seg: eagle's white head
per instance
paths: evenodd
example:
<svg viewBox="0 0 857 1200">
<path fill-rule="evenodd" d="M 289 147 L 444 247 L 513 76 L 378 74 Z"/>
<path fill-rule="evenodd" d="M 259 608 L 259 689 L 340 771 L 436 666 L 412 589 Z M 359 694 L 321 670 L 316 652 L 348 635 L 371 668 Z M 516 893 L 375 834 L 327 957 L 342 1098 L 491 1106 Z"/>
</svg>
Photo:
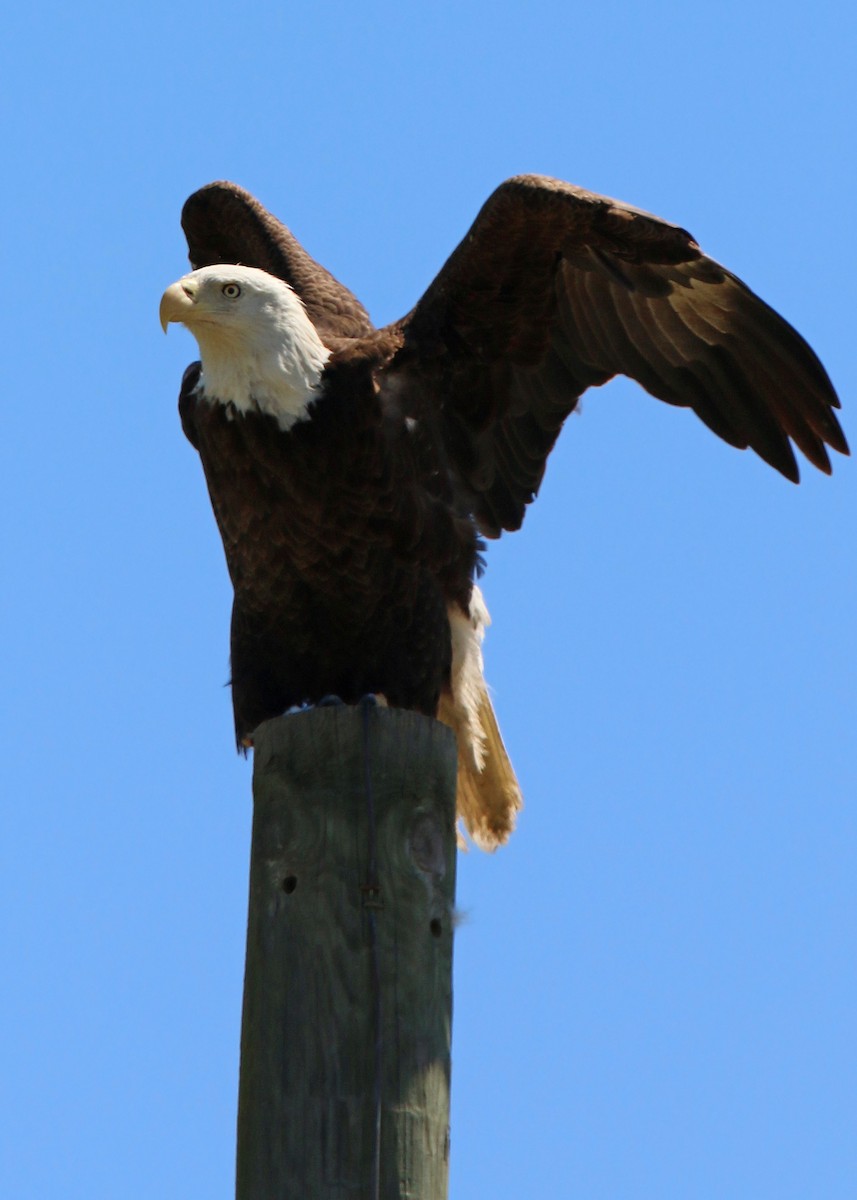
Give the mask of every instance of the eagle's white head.
<svg viewBox="0 0 857 1200">
<path fill-rule="evenodd" d="M 306 415 L 330 353 L 306 313 L 302 302 L 289 285 L 262 270 L 245 266 L 215 265 L 192 271 L 167 288 L 160 303 L 160 320 L 165 333 L 170 322 L 184 323 L 199 343 L 203 385 L 207 399 L 233 405 L 239 412 L 258 411 L 273 415 L 284 430 Z"/>
</svg>

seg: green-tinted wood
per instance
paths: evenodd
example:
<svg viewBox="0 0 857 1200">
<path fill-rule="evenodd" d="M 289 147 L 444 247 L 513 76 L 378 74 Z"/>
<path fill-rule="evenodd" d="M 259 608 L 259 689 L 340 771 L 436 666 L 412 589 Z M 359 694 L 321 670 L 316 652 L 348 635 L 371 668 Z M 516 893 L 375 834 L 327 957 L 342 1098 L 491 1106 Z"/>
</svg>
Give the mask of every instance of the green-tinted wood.
<svg viewBox="0 0 857 1200">
<path fill-rule="evenodd" d="M 385 1200 L 446 1200 L 448 1179 L 452 937 L 456 848 L 454 823 L 456 760 L 454 738 L 445 725 L 401 709 L 321 708 L 265 723 L 255 734 L 254 811 L 238 1121 L 237 1200 L 372 1200 L 377 1061 L 381 1064 L 380 1196 Z M 368 744 L 379 894 L 368 891 L 371 843 L 365 752 Z M 376 1044 L 376 1014 L 381 1011 L 380 1051 Z M 380 1002 L 375 981 L 375 963 L 380 976 Z"/>
</svg>

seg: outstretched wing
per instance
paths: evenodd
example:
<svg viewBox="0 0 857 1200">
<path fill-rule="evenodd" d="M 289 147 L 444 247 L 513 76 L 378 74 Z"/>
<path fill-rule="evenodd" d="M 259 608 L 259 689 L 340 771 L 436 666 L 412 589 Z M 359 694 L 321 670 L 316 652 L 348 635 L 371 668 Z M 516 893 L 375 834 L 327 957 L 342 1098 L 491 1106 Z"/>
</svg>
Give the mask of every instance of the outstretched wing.
<svg viewBox="0 0 857 1200">
<path fill-rule="evenodd" d="M 831 471 L 825 444 L 848 454 L 847 444 L 832 409 L 840 406 L 824 367 L 799 334 L 730 272 L 702 254 L 688 232 L 637 209 L 543 176 L 521 176 L 507 181 L 488 199 L 471 229 L 413 311 L 395 327 L 403 346 L 384 372 L 387 385 L 412 408 L 410 415 L 436 421 L 452 468 L 482 531 L 490 537 L 518 527 L 540 484 L 548 457 L 563 423 L 584 390 L 623 373 L 666 402 L 690 408 L 719 436 L 736 447 L 749 447 L 795 483 L 800 478 L 790 440 L 822 471 Z"/>
<path fill-rule="evenodd" d="M 310 317 L 326 345 L 334 344 L 338 339 L 361 337 L 372 332 L 373 326 L 367 312 L 354 295 L 308 254 L 290 231 L 245 190 L 230 182 L 220 181 L 205 186 L 191 195 L 182 209 L 182 225 L 188 242 L 190 263 L 194 269 L 222 263 L 237 264 L 259 268 L 287 282 L 301 298 Z"/>
</svg>

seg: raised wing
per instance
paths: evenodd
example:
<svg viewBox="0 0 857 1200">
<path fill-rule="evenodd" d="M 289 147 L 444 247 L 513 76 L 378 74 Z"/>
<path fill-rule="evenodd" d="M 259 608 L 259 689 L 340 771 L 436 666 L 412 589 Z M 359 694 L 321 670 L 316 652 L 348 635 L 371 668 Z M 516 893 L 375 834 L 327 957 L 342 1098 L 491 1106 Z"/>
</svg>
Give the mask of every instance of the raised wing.
<svg viewBox="0 0 857 1200">
<path fill-rule="evenodd" d="M 331 346 L 339 339 L 361 337 L 372 332 L 373 326 L 367 312 L 354 295 L 308 254 L 290 231 L 249 193 L 233 183 L 218 180 L 191 194 L 183 207 L 182 224 L 188 243 L 190 261 L 193 269 L 223 263 L 257 267 L 289 283 L 301 298 L 322 339 Z"/>
<path fill-rule="evenodd" d="M 735 447 L 750 447 L 791 481 L 800 478 L 790 440 L 822 471 L 831 471 L 825 444 L 844 454 L 849 450 L 833 411 L 840 405 L 825 370 L 809 346 L 792 327 L 727 270 L 704 255 L 686 231 L 632 207 L 543 176 L 522 176 L 507 181 L 490 196 L 472 227 L 411 314 L 397 325 L 404 344 L 385 372 L 387 382 L 414 410 L 437 422 L 450 462 L 482 531 L 490 537 L 518 527 L 542 480 L 547 457 L 565 419 L 586 387 L 602 384 L 616 374 L 625 374 L 667 403 L 691 408 L 715 433 Z"/>
</svg>

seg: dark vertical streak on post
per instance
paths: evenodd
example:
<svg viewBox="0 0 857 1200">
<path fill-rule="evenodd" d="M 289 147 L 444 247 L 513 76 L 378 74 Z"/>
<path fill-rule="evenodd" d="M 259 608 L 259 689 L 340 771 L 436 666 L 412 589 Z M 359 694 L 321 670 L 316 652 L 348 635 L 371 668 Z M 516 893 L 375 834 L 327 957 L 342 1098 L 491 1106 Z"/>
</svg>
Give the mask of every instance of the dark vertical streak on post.
<svg viewBox="0 0 857 1200">
<path fill-rule="evenodd" d="M 381 1141 L 383 1104 L 382 1089 L 383 1067 L 383 999 L 376 909 L 382 905 L 377 863 L 377 826 L 372 779 L 370 725 L 374 702 L 370 705 L 368 698 L 362 705 L 363 758 L 364 766 L 364 793 L 367 815 L 368 851 L 367 881 L 364 887 L 364 899 L 369 927 L 372 962 L 373 1016 L 373 1030 L 375 1053 L 372 1100 L 373 1106 L 373 1147 L 369 1183 L 369 1200 L 380 1200 L 381 1172 Z"/>
<path fill-rule="evenodd" d="M 375 1083 L 380 1061 L 380 1196 L 385 1200 L 444 1200 L 447 1195 L 451 1004 L 452 921 L 455 873 L 455 746 L 451 731 L 431 719 L 402 710 L 378 709 L 365 721 L 360 708 L 323 708 L 265 723 L 255 734 L 254 813 L 238 1118 L 237 1200 L 370 1200 L 375 1136 Z M 373 921 L 380 992 L 373 980 Z M 376 1052 L 376 1018 L 380 1018 L 380 1057 Z M 378 896 L 368 897 L 366 884 L 378 883 Z"/>
</svg>

